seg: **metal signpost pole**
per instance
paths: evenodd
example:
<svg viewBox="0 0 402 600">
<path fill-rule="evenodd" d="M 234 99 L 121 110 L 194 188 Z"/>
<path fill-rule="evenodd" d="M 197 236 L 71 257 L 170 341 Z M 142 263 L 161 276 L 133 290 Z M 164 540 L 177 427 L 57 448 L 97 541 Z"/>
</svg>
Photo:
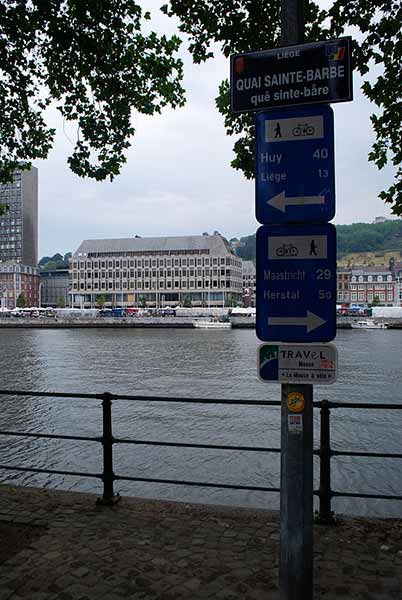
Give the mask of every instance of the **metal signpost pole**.
<svg viewBox="0 0 402 600">
<path fill-rule="evenodd" d="M 280 588 L 282 600 L 312 600 L 313 594 L 313 406 L 313 385 L 281 384 L 281 484 L 280 507 Z M 281 0 L 281 41 L 284 46 L 303 42 L 304 28 L 303 0 Z"/>
<path fill-rule="evenodd" d="M 231 55 L 231 108 L 233 113 L 256 112 L 256 218 L 261 225 L 256 235 L 256 333 L 261 342 L 270 342 L 259 349 L 258 367 L 261 380 L 282 382 L 281 447 L 281 531 L 280 586 L 282 600 L 313 600 L 313 384 L 333 383 L 336 377 L 337 357 L 335 348 L 327 343 L 336 337 L 336 229 L 330 222 L 335 215 L 334 119 L 330 103 L 353 100 L 351 53 L 351 37 L 304 44 L 304 0 L 281 0 L 282 47 Z"/>
</svg>

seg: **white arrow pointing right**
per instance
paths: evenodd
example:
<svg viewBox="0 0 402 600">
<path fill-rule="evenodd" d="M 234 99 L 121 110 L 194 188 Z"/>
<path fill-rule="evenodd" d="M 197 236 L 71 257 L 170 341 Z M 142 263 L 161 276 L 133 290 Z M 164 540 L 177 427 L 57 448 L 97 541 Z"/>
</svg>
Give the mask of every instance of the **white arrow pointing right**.
<svg viewBox="0 0 402 600">
<path fill-rule="evenodd" d="M 307 317 L 268 317 L 268 325 L 271 326 L 279 325 L 286 326 L 305 326 L 308 333 L 326 323 L 326 320 L 307 310 Z"/>
<path fill-rule="evenodd" d="M 267 200 L 267 204 L 270 206 L 282 212 L 286 212 L 286 206 L 320 205 L 325 204 L 325 196 L 312 196 L 290 197 L 286 197 L 285 192 L 284 191 Z"/>
</svg>

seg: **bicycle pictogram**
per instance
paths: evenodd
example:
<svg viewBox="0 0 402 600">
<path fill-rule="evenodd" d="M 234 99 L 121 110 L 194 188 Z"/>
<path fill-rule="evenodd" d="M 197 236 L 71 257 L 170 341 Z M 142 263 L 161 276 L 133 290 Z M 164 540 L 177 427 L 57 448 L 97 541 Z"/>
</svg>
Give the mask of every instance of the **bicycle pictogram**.
<svg viewBox="0 0 402 600">
<path fill-rule="evenodd" d="M 298 255 L 298 251 L 297 247 L 292 244 L 285 244 L 284 242 L 284 244 L 276 249 L 276 255 L 280 257 L 284 257 L 289 256 L 294 257 Z"/>
<path fill-rule="evenodd" d="M 292 132 L 295 137 L 306 137 L 311 136 L 315 133 L 315 128 L 311 125 L 308 124 L 310 123 L 298 123 L 298 125 L 294 128 L 293 128 Z"/>
</svg>

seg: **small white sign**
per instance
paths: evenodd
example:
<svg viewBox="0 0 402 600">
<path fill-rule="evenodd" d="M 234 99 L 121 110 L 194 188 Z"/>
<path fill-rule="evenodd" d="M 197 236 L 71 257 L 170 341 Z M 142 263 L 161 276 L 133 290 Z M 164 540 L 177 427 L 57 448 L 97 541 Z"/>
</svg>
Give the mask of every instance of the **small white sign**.
<svg viewBox="0 0 402 600">
<path fill-rule="evenodd" d="M 323 116 L 318 115 L 316 116 L 309 116 L 292 118 L 265 120 L 265 142 L 272 142 L 295 141 L 299 140 L 303 141 L 311 139 L 320 139 L 324 137 L 324 121 Z"/>
<path fill-rule="evenodd" d="M 270 236 L 268 239 L 268 258 L 272 260 L 286 260 L 327 259 L 327 235 L 308 236 L 296 235 L 294 236 Z"/>
<path fill-rule="evenodd" d="M 303 431 L 303 426 L 302 415 L 300 414 L 289 414 L 288 417 L 288 429 L 289 433 L 297 434 L 301 434 Z"/>
<path fill-rule="evenodd" d="M 258 376 L 264 381 L 276 381 L 282 383 L 331 384 L 336 381 L 338 360 L 336 347 L 332 344 L 303 344 L 270 343 L 260 345 L 258 349 Z"/>
</svg>

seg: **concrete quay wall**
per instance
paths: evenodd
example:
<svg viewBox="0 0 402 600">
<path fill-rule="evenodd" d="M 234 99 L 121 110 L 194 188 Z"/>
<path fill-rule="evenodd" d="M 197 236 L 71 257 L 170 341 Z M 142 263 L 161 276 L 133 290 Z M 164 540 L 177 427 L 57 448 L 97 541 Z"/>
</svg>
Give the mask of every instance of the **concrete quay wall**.
<svg viewBox="0 0 402 600">
<path fill-rule="evenodd" d="M 44 317 L 30 318 L 0 318 L 0 328 L 41 328 L 46 329 L 69 328 L 171 328 L 184 329 L 193 328 L 193 319 L 188 317 L 175 317 L 114 317 L 110 318 L 104 317 L 87 318 L 77 317 L 66 317 L 48 318 Z M 232 327 L 238 329 L 255 329 L 255 318 L 243 317 L 231 317 Z M 358 318 L 348 317 L 341 317 L 337 319 L 337 329 L 350 329 L 352 322 L 359 320 Z M 388 328 L 393 329 L 402 329 L 402 319 L 393 319 L 377 318 L 376 322 L 384 322 L 388 324 Z"/>
</svg>

